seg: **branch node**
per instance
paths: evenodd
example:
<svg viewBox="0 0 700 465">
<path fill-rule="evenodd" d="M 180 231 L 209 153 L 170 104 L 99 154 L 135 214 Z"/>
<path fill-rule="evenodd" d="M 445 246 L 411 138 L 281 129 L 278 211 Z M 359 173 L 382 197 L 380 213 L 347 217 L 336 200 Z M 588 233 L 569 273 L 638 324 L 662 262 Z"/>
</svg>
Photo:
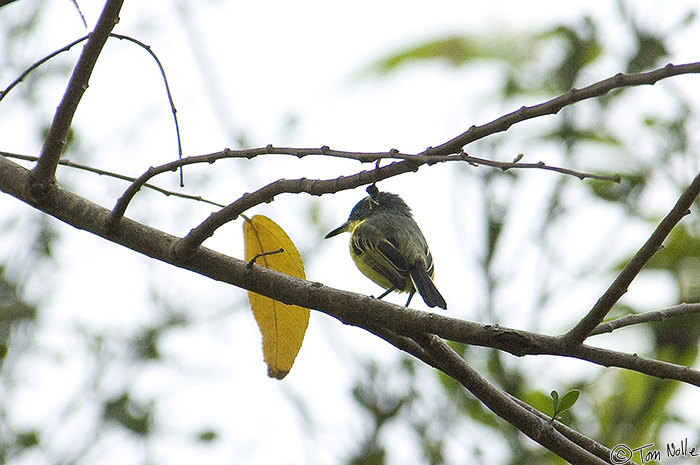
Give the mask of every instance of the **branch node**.
<svg viewBox="0 0 700 465">
<path fill-rule="evenodd" d="M 248 261 L 245 267 L 248 270 L 252 269 L 252 268 L 254 264 L 257 259 L 265 256 L 270 255 L 276 254 L 285 252 L 283 248 L 279 248 L 279 249 L 272 251 L 266 252 L 262 252 L 255 255 L 252 259 Z"/>
</svg>

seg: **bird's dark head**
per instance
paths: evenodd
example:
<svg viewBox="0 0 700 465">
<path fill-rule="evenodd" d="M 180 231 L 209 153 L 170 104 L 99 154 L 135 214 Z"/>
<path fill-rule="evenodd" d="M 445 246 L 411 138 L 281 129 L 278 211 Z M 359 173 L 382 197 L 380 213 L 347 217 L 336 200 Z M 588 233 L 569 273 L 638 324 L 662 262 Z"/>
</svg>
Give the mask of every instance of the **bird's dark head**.
<svg viewBox="0 0 700 465">
<path fill-rule="evenodd" d="M 411 210 L 406 204 L 398 195 L 386 192 L 378 192 L 363 199 L 354 206 L 348 219 L 344 224 L 330 232 L 324 237 L 327 239 L 344 232 L 352 232 L 360 223 L 368 218 L 378 214 L 397 214 L 411 217 Z"/>
<path fill-rule="evenodd" d="M 403 200 L 396 194 L 385 192 L 380 192 L 366 197 L 356 204 L 350 214 L 349 221 L 352 222 L 360 221 L 376 214 L 385 213 L 402 214 L 407 216 L 411 216 L 411 210 Z"/>
</svg>

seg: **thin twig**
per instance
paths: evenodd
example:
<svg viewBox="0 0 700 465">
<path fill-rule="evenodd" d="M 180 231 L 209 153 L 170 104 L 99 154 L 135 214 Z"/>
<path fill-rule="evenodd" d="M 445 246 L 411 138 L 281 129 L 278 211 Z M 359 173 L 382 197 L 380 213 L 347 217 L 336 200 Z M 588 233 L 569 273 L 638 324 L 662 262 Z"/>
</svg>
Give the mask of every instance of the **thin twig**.
<svg viewBox="0 0 700 465">
<path fill-rule="evenodd" d="M 464 154 L 446 157 L 432 157 L 400 154 L 395 151 L 380 153 L 374 152 L 370 153 L 333 151 L 325 147 L 315 149 L 309 148 L 275 148 L 268 146 L 263 148 L 240 150 L 227 150 L 210 154 L 188 157 L 150 168 L 129 186 L 115 204 L 112 223 L 116 224 L 124 214 L 128 205 L 135 195 L 146 182 L 159 174 L 169 172 L 186 165 L 200 163 L 211 163 L 223 158 L 251 158 L 265 154 L 283 154 L 301 157 L 311 155 L 337 156 L 365 161 L 370 159 L 376 161 L 384 158 L 410 160 L 411 166 L 393 162 L 391 172 L 382 168 L 361 172 L 355 175 L 324 180 L 316 179 L 279 180 L 268 185 L 251 194 L 247 194 L 220 211 L 213 214 L 203 223 L 191 232 L 183 245 L 187 250 L 196 247 L 213 234 L 216 229 L 254 206 L 271 201 L 274 197 L 283 193 L 299 193 L 304 192 L 314 195 L 319 195 L 357 187 L 369 181 L 374 182 L 415 169 L 420 165 L 428 163 L 460 161 L 485 165 L 505 170 L 517 168 L 549 170 L 575 176 L 580 179 L 587 178 L 619 182 L 620 177 L 591 174 L 547 165 L 542 162 L 535 163 L 501 162 L 474 157 Z M 366 181 L 357 182 L 360 176 Z"/>
<path fill-rule="evenodd" d="M 250 259 L 246 265 L 248 269 L 252 268 L 258 258 L 264 257 L 270 255 L 282 253 L 284 252 L 284 248 L 280 248 L 272 251 L 262 252 L 258 253 Z"/>
<path fill-rule="evenodd" d="M 55 51 L 34 63 L 24 71 L 2 91 L 0 91 L 0 101 L 16 86 L 24 80 L 24 78 L 37 68 L 43 64 L 61 53 L 66 52 L 79 43 L 87 39 L 90 35 L 86 35 Z"/>
<path fill-rule="evenodd" d="M 567 175 L 573 176 L 581 180 L 588 179 L 602 180 L 621 183 L 621 175 L 601 175 L 578 171 L 566 168 L 548 165 L 541 161 L 534 163 L 521 163 L 522 156 L 520 156 L 512 162 L 506 162 L 496 161 L 470 156 L 466 154 L 461 154 L 458 156 L 449 156 L 445 158 L 445 162 L 455 159 L 460 159 L 477 166 L 482 165 L 498 168 L 504 171 L 516 168 L 519 169 L 538 169 L 551 171 Z M 436 157 L 430 157 L 432 162 L 441 161 L 442 157 L 438 156 Z"/>
<path fill-rule="evenodd" d="M 443 162 L 466 162 L 476 166 L 481 165 L 497 168 L 505 171 L 516 168 L 548 170 L 576 177 L 580 179 L 593 179 L 620 182 L 620 176 L 601 175 L 573 170 L 566 168 L 548 165 L 542 161 L 535 163 L 506 162 L 475 157 L 462 152 L 454 155 L 436 155 L 432 156 L 404 153 L 394 150 L 383 152 L 353 152 L 330 149 L 326 146 L 316 148 L 276 147 L 269 145 L 264 147 L 235 150 L 227 149 L 219 152 L 189 157 L 156 168 L 155 175 L 170 171 L 185 165 L 200 163 L 213 163 L 217 160 L 231 158 L 241 158 L 250 159 L 265 155 L 284 155 L 293 156 L 301 159 L 308 156 L 322 156 L 356 160 L 365 163 L 374 163 L 380 160 L 398 160 L 409 161 L 415 164 L 431 164 Z"/>
<path fill-rule="evenodd" d="M 278 147 L 271 145 L 263 147 L 235 150 L 227 149 L 209 154 L 189 157 L 183 160 L 182 164 L 201 163 L 212 163 L 220 159 L 229 158 L 242 158 L 251 159 L 263 155 L 287 155 L 302 158 L 309 156 L 324 156 L 356 160 L 363 163 L 375 163 L 380 160 L 398 160 L 409 161 L 416 164 L 432 164 L 442 162 L 466 162 L 476 166 L 481 165 L 497 168 L 505 171 L 515 168 L 548 170 L 574 176 L 580 179 L 593 179 L 620 182 L 620 176 L 601 175 L 573 170 L 566 168 L 548 165 L 542 161 L 535 163 L 520 163 L 522 155 L 511 162 L 492 160 L 471 156 L 461 151 L 455 154 L 445 155 L 425 155 L 410 153 L 404 153 L 394 149 L 384 152 L 356 152 L 337 150 L 324 146 L 316 148 Z"/>
<path fill-rule="evenodd" d="M 77 2 L 77 0 L 71 0 L 71 2 L 78 13 L 85 28 L 87 29 L 87 23 L 84 15 Z"/>
<path fill-rule="evenodd" d="M 134 183 L 136 178 L 82 164 L 75 163 L 67 159 L 60 159 L 58 164 L 64 166 L 89 172 L 103 176 L 111 177 L 117 179 Z M 150 183 L 146 183 L 141 187 L 145 187 L 163 194 L 167 196 L 171 196 L 206 203 L 221 208 L 226 207 L 223 204 L 209 200 L 200 196 L 185 194 L 165 189 Z M 12 153 L 0 151 L 0 156 L 28 161 L 36 162 L 38 157 Z"/>
<path fill-rule="evenodd" d="M 168 100 L 174 120 L 178 150 L 178 158 L 182 160 L 182 147 L 177 111 L 175 107 L 170 88 L 165 71 L 158 57 L 152 50 L 150 46 L 132 37 L 120 34 L 110 33 L 108 37 L 113 37 L 121 40 L 125 40 L 133 43 L 141 47 L 149 53 L 156 63 L 163 79 Z M 21 74 L 4 90 L 0 92 L 0 101 L 17 85 L 29 74 L 43 64 L 59 54 L 68 50 L 77 44 L 89 38 L 90 34 L 78 39 L 46 56 L 34 63 Z M 181 166 L 180 168 L 180 186 L 184 187 Z"/>
<path fill-rule="evenodd" d="M 626 315 L 600 324 L 590 333 L 591 336 L 600 334 L 609 333 L 621 328 L 649 322 L 659 322 L 674 317 L 684 315 L 695 314 L 700 313 L 700 303 L 683 303 L 678 305 L 664 309 L 635 314 Z"/>
<path fill-rule="evenodd" d="M 170 106 L 174 121 L 178 148 L 178 158 L 181 159 L 183 154 L 181 140 L 178 118 L 177 117 L 177 111 L 175 107 L 170 88 L 165 71 L 158 57 L 152 50 L 150 46 L 145 44 L 134 38 L 124 35 L 111 33 L 110 36 L 123 40 L 129 41 L 141 47 L 148 52 L 155 61 L 161 74 L 165 87 L 169 104 Z M 180 169 L 180 187 L 184 187 L 182 169 Z"/>
</svg>

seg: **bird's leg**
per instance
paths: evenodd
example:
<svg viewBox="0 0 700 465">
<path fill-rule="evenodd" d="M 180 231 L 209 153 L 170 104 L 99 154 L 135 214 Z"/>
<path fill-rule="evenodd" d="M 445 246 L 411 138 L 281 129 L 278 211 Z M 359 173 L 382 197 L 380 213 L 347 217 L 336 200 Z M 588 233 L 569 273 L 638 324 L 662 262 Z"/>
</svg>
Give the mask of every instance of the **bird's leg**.
<svg viewBox="0 0 700 465">
<path fill-rule="evenodd" d="M 387 290 L 382 294 L 378 297 L 377 298 L 377 299 L 381 299 L 396 289 L 392 287 L 393 288 L 391 288 Z"/>
<path fill-rule="evenodd" d="M 409 305 L 411 300 L 415 293 L 415 291 L 411 291 L 413 292 L 410 292 L 408 299 L 405 305 L 405 307 L 409 307 L 407 306 Z"/>
</svg>

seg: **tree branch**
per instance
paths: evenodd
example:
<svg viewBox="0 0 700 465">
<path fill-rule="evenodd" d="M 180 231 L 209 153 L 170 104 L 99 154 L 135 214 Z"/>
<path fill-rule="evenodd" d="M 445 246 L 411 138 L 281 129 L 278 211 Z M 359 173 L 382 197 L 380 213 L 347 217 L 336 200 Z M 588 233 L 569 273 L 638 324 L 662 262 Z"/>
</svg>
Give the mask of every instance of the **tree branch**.
<svg viewBox="0 0 700 465">
<path fill-rule="evenodd" d="M 682 74 L 700 73 L 700 62 L 677 65 L 669 64 L 662 68 L 649 72 L 629 74 L 620 74 L 580 89 L 572 89 L 568 92 L 546 102 L 529 107 L 524 107 L 481 126 L 472 126 L 468 131 L 437 147 L 430 147 L 418 154 L 403 154 L 394 148 L 387 152 L 370 152 L 362 153 L 333 150 L 326 146 L 312 149 L 302 148 L 279 148 L 269 145 L 265 147 L 235 151 L 228 149 L 216 153 L 183 159 L 154 168 L 150 168 L 124 193 L 115 206 L 112 222 L 116 223 L 125 212 L 128 204 L 143 184 L 155 175 L 190 164 L 206 162 L 211 163 L 221 158 L 234 157 L 253 158 L 262 154 L 288 154 L 301 158 L 308 155 L 322 155 L 355 159 L 364 162 L 375 162 L 383 158 L 402 159 L 402 162 L 392 164 L 395 170 L 393 176 L 416 170 L 422 165 L 445 161 L 457 160 L 497 167 L 505 170 L 517 167 L 545 169 L 583 178 L 605 179 L 619 182 L 619 176 L 605 176 L 582 173 L 568 169 L 548 166 L 542 162 L 531 164 L 520 164 L 515 161 L 510 163 L 481 159 L 467 155 L 462 150 L 465 145 L 495 133 L 505 131 L 514 124 L 537 117 L 557 113 L 564 107 L 580 101 L 604 95 L 614 89 L 640 85 L 652 85 L 662 79 Z M 195 247 L 211 235 L 216 228 L 208 229 L 203 228 L 183 244 L 182 251 Z M 344 189 L 359 187 L 354 181 L 349 181 Z M 209 228 L 215 224 L 215 220 L 210 217 Z M 341 181 L 351 177 L 338 177 L 339 185 Z"/>
<path fill-rule="evenodd" d="M 102 49 L 111 31 L 118 21 L 118 15 L 124 0 L 108 0 L 95 27 L 83 49 L 82 53 L 76 64 L 65 93 L 57 109 L 42 148 L 38 163 L 33 170 L 30 178 L 32 194 L 36 201 L 43 201 L 47 191 L 55 181 L 55 171 L 67 138 L 70 127 L 78 105 L 88 85 L 89 79 Z"/>
<path fill-rule="evenodd" d="M 690 208 L 694 200 L 700 193 L 700 175 L 699 173 L 681 195 L 675 205 L 659 224 L 650 237 L 623 269 L 603 295 L 599 299 L 586 316 L 573 328 L 564 335 L 563 339 L 574 345 L 581 344 L 603 320 L 612 307 L 627 291 L 628 287 L 651 257 L 663 247 L 663 242 L 671 231 L 680 220 L 690 213 Z"/>
<path fill-rule="evenodd" d="M 116 21 L 121 1 L 108 0 L 99 22 L 84 49 L 54 119 L 37 164 L 31 172 L 0 155 L 0 189 L 60 220 L 150 257 L 280 301 L 319 310 L 344 322 L 382 334 L 395 345 L 455 378 L 497 414 L 549 449 L 575 463 L 603 463 L 599 458 L 564 437 L 545 421 L 484 379 L 438 337 L 504 350 L 516 355 L 544 354 L 574 357 L 607 366 L 618 366 L 663 378 L 671 378 L 700 386 L 700 372 L 690 368 L 581 344 L 587 337 L 602 328 L 601 321 L 649 259 L 661 246 L 672 229 L 687 213 L 700 188 L 699 174 L 644 245 L 587 315 L 565 336 L 552 337 L 463 321 L 408 309 L 372 298 L 296 278 L 217 253 L 199 245 L 221 225 L 233 219 L 252 206 L 269 201 L 281 193 L 306 193 L 318 195 L 356 187 L 417 169 L 424 164 L 455 160 L 509 169 L 524 166 L 589 177 L 585 174 L 544 165 L 494 162 L 470 157 L 462 152 L 462 146 L 493 133 L 507 130 L 512 124 L 546 114 L 554 114 L 567 105 L 606 93 L 615 88 L 643 84 L 652 84 L 663 78 L 679 74 L 700 72 L 700 63 L 677 66 L 671 65 L 652 72 L 617 76 L 579 90 L 575 89 L 540 105 L 526 107 L 480 127 L 476 127 L 438 147 L 408 157 L 393 150 L 385 154 L 361 154 L 358 158 L 397 158 L 403 160 L 372 170 L 328 180 L 281 179 L 242 197 L 209 217 L 182 239 L 134 221 L 123 216 L 130 199 L 152 177 L 169 167 L 195 163 L 192 158 L 150 169 L 131 184 L 112 212 L 55 185 L 55 172 L 69 127 L 106 37 Z M 322 146 L 317 153 L 355 158 Z M 269 146 L 259 153 L 275 153 L 276 148 Z M 222 156 L 231 156 L 232 151 L 224 151 Z"/>
<path fill-rule="evenodd" d="M 676 316 L 700 313 L 700 303 L 683 303 L 678 305 L 664 309 L 636 314 L 632 314 L 599 324 L 590 334 L 590 336 L 613 332 L 618 329 L 629 326 L 651 322 L 659 322 Z"/>
<path fill-rule="evenodd" d="M 565 355 L 590 360 L 606 365 L 624 366 L 660 377 L 671 377 L 700 386 L 700 373 L 686 367 L 679 368 L 671 364 L 581 345 L 573 349 L 560 338 L 504 330 L 497 327 L 480 325 L 405 308 L 366 296 L 335 289 L 316 283 L 303 280 L 255 265 L 251 267 L 245 261 L 229 257 L 200 246 L 184 258 L 173 251 L 178 238 L 124 217 L 111 231 L 107 226 L 112 212 L 57 186 L 38 208 L 62 221 L 156 259 L 269 297 L 279 301 L 317 309 L 346 323 L 391 335 L 395 344 L 458 380 L 498 415 L 510 422 L 534 440 L 574 463 L 602 463 L 600 459 L 561 435 L 545 421 L 515 402 L 488 382 L 435 336 L 415 336 L 422 334 L 453 334 L 455 340 L 472 343 L 500 348 L 509 346 L 509 351 L 522 355 L 522 348 L 530 347 L 530 353 Z M 0 189 L 26 202 L 31 200 L 28 190 L 29 171 L 0 156 Z M 667 367 L 666 373 L 658 368 Z"/>
<path fill-rule="evenodd" d="M 501 390 L 490 383 L 474 370 L 453 350 L 435 336 L 426 334 L 414 335 L 413 339 L 406 336 L 401 336 L 386 328 L 369 327 L 365 329 L 427 364 L 443 372 L 459 382 L 495 413 L 508 421 L 534 440 L 550 450 L 556 450 L 566 455 L 559 455 L 574 463 L 602 463 L 592 458 L 591 454 L 604 461 L 609 460 L 611 451 L 604 446 L 557 421 L 550 421 L 549 417 L 521 400 Z M 561 437 L 553 434 L 533 437 L 535 431 L 549 427 L 561 433 Z M 447 357 L 461 369 L 451 370 L 440 362 Z M 511 417 L 518 417 L 517 425 L 513 420 Z M 519 427 L 524 424 L 525 430 Z M 530 428 L 534 424 L 537 428 Z"/>
<path fill-rule="evenodd" d="M 483 378 L 479 372 L 473 368 L 443 341 L 434 335 L 420 334 L 413 338 L 430 357 L 421 357 L 419 352 L 414 355 L 457 380 L 477 398 L 497 415 L 513 425 L 526 435 L 535 441 L 571 463 L 602 465 L 608 463 L 570 440 L 555 429 L 548 421 L 544 420 L 516 402 L 511 397 Z"/>
<path fill-rule="evenodd" d="M 575 88 L 555 98 L 543 103 L 529 107 L 524 106 L 517 110 L 482 126 L 473 126 L 462 134 L 439 146 L 426 150 L 431 154 L 444 154 L 455 153 L 468 144 L 493 134 L 505 131 L 514 124 L 541 116 L 557 114 L 564 107 L 580 101 L 604 95 L 612 90 L 625 87 L 644 85 L 652 85 L 661 80 L 670 77 L 683 74 L 693 74 L 700 73 L 700 62 L 677 65 L 669 64 L 662 68 L 647 72 L 628 74 L 619 73 L 612 77 L 580 89 Z"/>
<path fill-rule="evenodd" d="M 517 356 L 534 355 L 542 355 L 563 356 L 576 358 L 607 367 L 613 366 L 630 370 L 661 378 L 673 379 L 700 387 L 700 372 L 689 367 L 647 358 L 634 354 L 629 354 L 583 344 L 573 345 L 561 336 L 551 336 L 492 325 L 484 325 L 431 313 L 416 312 L 403 315 L 389 327 L 400 334 L 418 330 L 437 335 L 444 339 L 476 346 L 488 347 L 504 351 Z M 373 308 L 371 312 L 382 312 Z"/>
<path fill-rule="evenodd" d="M 413 170 L 418 169 L 407 162 L 396 162 L 386 166 L 348 176 L 341 176 L 335 179 L 319 180 L 312 180 L 304 178 L 290 180 L 281 179 L 265 186 L 252 193 L 247 193 L 237 200 L 217 212 L 213 213 L 202 223 L 190 231 L 176 247 L 176 252 L 180 255 L 185 256 L 190 253 L 224 224 L 236 218 L 242 213 L 256 205 L 270 202 L 278 195 L 284 193 L 307 193 L 313 195 L 320 195 L 339 191 L 377 182 L 404 172 L 408 169 Z"/>
<path fill-rule="evenodd" d="M 620 182 L 620 176 L 597 175 L 549 165 L 543 162 L 531 163 L 520 163 L 518 159 L 512 162 L 495 161 L 471 156 L 465 153 L 447 156 L 428 156 L 402 153 L 393 149 L 388 152 L 352 152 L 332 150 L 326 146 L 315 148 L 274 147 L 269 145 L 265 147 L 237 150 L 226 149 L 215 153 L 188 157 L 149 168 L 126 189 L 113 208 L 112 223 L 117 223 L 125 213 L 128 205 L 141 188 L 151 179 L 158 175 L 192 164 L 205 163 L 211 164 L 220 159 L 233 158 L 243 158 L 250 159 L 263 155 L 288 155 L 302 158 L 311 155 L 327 156 L 353 159 L 363 162 L 373 162 L 386 159 L 404 161 L 408 164 L 395 164 L 392 173 L 371 178 L 366 175 L 362 184 L 345 181 L 350 176 L 344 176 L 331 180 L 310 179 L 282 180 L 273 183 L 257 191 L 258 195 L 248 198 L 244 195 L 224 211 L 215 213 L 204 223 L 194 230 L 183 246 L 183 251 L 195 247 L 211 236 L 218 227 L 234 219 L 241 213 L 259 204 L 272 201 L 274 197 L 283 193 L 299 193 L 303 192 L 313 195 L 320 195 L 357 187 L 411 171 L 415 171 L 424 164 L 461 161 L 469 163 L 475 166 L 482 165 L 498 168 L 504 171 L 512 169 L 542 169 L 573 176 L 582 179 L 593 179 Z M 331 183 L 336 187 L 330 188 L 318 188 L 319 184 Z M 362 173 L 372 173 L 377 170 L 370 170 Z"/>
<path fill-rule="evenodd" d="M 616 366 L 655 376 L 672 379 L 700 386 L 700 372 L 689 368 L 646 358 L 583 345 L 572 346 L 560 337 L 542 335 L 490 325 L 484 325 L 402 307 L 367 296 L 337 289 L 293 277 L 257 266 L 247 267 L 247 262 L 223 255 L 204 247 L 199 247 L 187 254 L 177 253 L 175 249 L 181 239 L 124 217 L 112 230 L 109 226 L 110 211 L 57 186 L 48 202 L 39 206 L 40 210 L 74 227 L 88 231 L 140 253 L 184 269 L 261 294 L 276 300 L 319 310 L 347 324 L 365 328 L 374 327 L 388 328 L 400 335 L 423 333 L 435 334 L 445 339 L 502 350 L 518 356 L 530 355 L 557 355 L 577 358 L 605 366 Z M 31 199 L 26 189 L 29 171 L 0 156 L 0 189 L 28 203 Z"/>
<path fill-rule="evenodd" d="M 85 40 L 90 36 L 88 35 L 80 38 L 53 52 L 34 63 L 24 71 L 3 90 L 0 93 L 0 101 L 16 86 L 24 80 L 24 78 L 37 68 L 56 56 L 71 49 L 72 47 Z"/>
<path fill-rule="evenodd" d="M 58 165 L 72 168 L 84 171 L 133 183 L 137 180 L 136 178 L 86 165 L 73 162 L 67 159 L 60 159 Z M 162 188 L 156 185 L 145 182 L 142 186 L 163 194 L 166 196 L 171 196 L 206 203 L 221 208 L 225 206 L 221 204 L 204 198 L 200 196 L 190 195 Z M 38 161 L 38 157 L 0 151 L 0 156 L 16 159 L 35 162 Z"/>
</svg>

